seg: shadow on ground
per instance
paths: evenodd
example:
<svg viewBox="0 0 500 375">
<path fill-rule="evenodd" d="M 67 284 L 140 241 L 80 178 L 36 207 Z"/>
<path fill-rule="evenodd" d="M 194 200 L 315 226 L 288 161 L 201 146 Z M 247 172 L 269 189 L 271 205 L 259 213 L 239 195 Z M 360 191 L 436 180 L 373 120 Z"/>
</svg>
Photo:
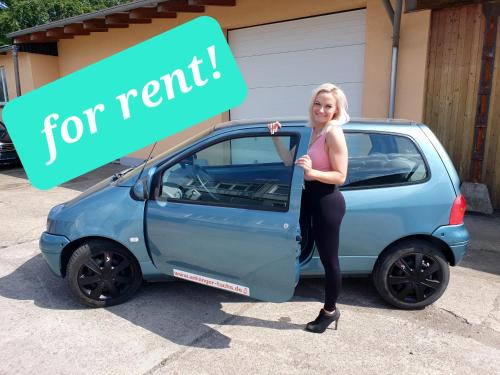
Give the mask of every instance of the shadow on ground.
<svg viewBox="0 0 500 375">
<path fill-rule="evenodd" d="M 470 249 L 465 255 L 463 259 L 459 265 L 461 267 L 468 268 L 483 272 L 489 273 L 500 276 L 500 252 L 486 249 Z"/>
<path fill-rule="evenodd" d="M 492 215 L 488 215 L 475 213 L 468 213 L 465 217 L 465 224 L 470 236 L 470 243 L 467 251 L 462 261 L 459 266 L 497 275 L 500 275 L 500 211 L 496 210 Z"/>
<path fill-rule="evenodd" d="M 283 316 L 275 320 L 267 320 L 245 316 L 245 311 L 260 302 L 224 291 L 182 281 L 159 283 L 145 283 L 133 299 L 121 305 L 107 308 L 112 313 L 177 344 L 212 349 L 229 348 L 230 338 L 211 328 L 210 325 L 227 325 L 261 327 L 279 330 L 302 330 L 306 321 L 302 324 L 291 323 L 290 317 L 286 316 L 286 308 L 283 304 Z M 64 280 L 55 276 L 50 272 L 41 255 L 36 255 L 14 271 L 0 279 L 0 296 L 5 298 L 26 301 L 33 301 L 36 306 L 46 309 L 67 310 L 88 310 L 73 299 Z M 348 279 L 343 280 L 343 291 L 339 303 L 343 304 L 379 308 L 388 308 L 378 296 L 369 278 Z M 291 302 L 317 302 L 318 309 L 323 299 L 323 279 L 306 279 L 301 281 Z M 228 303 L 238 303 L 242 306 L 234 313 L 225 312 L 222 307 Z"/>
</svg>

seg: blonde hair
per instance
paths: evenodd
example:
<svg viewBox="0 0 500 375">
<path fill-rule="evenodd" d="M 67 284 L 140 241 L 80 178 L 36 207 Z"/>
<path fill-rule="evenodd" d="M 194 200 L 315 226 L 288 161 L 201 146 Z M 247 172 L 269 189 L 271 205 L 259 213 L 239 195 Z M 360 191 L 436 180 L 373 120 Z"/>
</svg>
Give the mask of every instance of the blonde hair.
<svg viewBox="0 0 500 375">
<path fill-rule="evenodd" d="M 348 106 L 347 99 L 344 93 L 340 88 L 335 85 L 331 83 L 325 83 L 314 89 L 309 107 L 309 112 L 310 126 L 314 127 L 313 116 L 313 112 L 312 112 L 314 103 L 318 94 L 323 93 L 323 92 L 332 94 L 332 95 L 336 101 L 336 112 L 332 120 L 340 125 L 346 123 L 350 120 L 350 116 L 348 115 L 347 110 Z"/>
</svg>

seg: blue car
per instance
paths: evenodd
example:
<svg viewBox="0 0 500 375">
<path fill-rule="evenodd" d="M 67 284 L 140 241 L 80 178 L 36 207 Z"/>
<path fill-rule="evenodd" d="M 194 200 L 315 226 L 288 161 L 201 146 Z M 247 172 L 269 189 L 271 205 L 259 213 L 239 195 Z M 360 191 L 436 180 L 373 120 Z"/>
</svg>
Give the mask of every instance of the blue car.
<svg viewBox="0 0 500 375">
<path fill-rule="evenodd" d="M 268 120 L 237 121 L 220 124 L 138 167 L 126 170 L 99 183 L 72 200 L 54 207 L 48 215 L 47 228 L 40 238 L 40 248 L 50 268 L 56 275 L 66 278 L 68 286 L 77 299 L 88 306 L 101 307 L 122 303 L 135 293 L 143 281 L 179 278 L 266 301 L 279 302 L 289 300 L 300 277 L 321 277 L 324 272 L 315 246 L 311 228 L 300 226 L 299 222 L 303 177 L 303 169 L 281 159 L 272 138 L 277 136 L 297 157 L 306 153 L 311 131 L 304 119 L 280 119 L 283 126 L 279 133 L 270 136 L 267 126 Z M 340 264 L 344 275 L 372 275 L 375 286 L 383 299 L 394 306 L 405 309 L 420 309 L 436 301 L 446 289 L 449 279 L 449 265 L 457 265 L 464 255 L 469 241 L 468 233 L 463 223 L 466 202 L 460 193 L 459 178 L 446 152 L 427 126 L 407 121 L 373 120 L 352 120 L 344 127 L 349 153 L 348 178 L 341 188 L 346 201 L 347 211 L 341 227 Z"/>
</svg>

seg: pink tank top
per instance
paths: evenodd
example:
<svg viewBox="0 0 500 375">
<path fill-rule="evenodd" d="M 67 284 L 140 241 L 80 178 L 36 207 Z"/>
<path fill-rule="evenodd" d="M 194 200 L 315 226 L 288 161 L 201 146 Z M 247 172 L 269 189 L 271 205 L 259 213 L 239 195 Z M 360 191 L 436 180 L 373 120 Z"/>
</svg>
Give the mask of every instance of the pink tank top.
<svg viewBox="0 0 500 375">
<path fill-rule="evenodd" d="M 309 147 L 308 154 L 312 161 L 312 168 L 316 170 L 323 171 L 331 171 L 332 169 L 327 151 L 326 142 L 326 132 L 319 136 Z M 311 179 L 305 178 L 307 180 Z"/>
</svg>

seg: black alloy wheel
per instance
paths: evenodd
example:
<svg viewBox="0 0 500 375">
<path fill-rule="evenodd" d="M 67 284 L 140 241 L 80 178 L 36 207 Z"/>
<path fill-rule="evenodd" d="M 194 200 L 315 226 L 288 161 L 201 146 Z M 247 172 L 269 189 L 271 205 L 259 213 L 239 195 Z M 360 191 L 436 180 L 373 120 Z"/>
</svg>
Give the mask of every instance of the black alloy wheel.
<svg viewBox="0 0 500 375">
<path fill-rule="evenodd" d="M 130 298 L 138 289 L 142 281 L 142 276 L 136 259 L 126 250 L 113 242 L 93 240 L 79 247 L 73 254 L 68 264 L 67 273 L 67 281 L 71 290 L 78 300 L 87 306 L 96 307 L 112 306 L 123 302 Z"/>
<path fill-rule="evenodd" d="M 389 271 L 388 277 L 388 281 L 390 292 L 397 298 L 405 302 L 414 303 L 420 302 L 431 296 L 439 288 L 443 281 L 443 273 L 437 262 L 433 257 L 419 253 L 412 253 L 399 259 L 394 263 Z"/>
<path fill-rule="evenodd" d="M 383 299 L 397 307 L 405 309 L 420 309 L 436 301 L 444 293 L 449 281 L 449 267 L 441 252 L 430 243 L 423 241 L 413 241 L 409 243 L 402 243 L 381 256 L 377 262 L 373 276 L 375 285 Z"/>
</svg>

